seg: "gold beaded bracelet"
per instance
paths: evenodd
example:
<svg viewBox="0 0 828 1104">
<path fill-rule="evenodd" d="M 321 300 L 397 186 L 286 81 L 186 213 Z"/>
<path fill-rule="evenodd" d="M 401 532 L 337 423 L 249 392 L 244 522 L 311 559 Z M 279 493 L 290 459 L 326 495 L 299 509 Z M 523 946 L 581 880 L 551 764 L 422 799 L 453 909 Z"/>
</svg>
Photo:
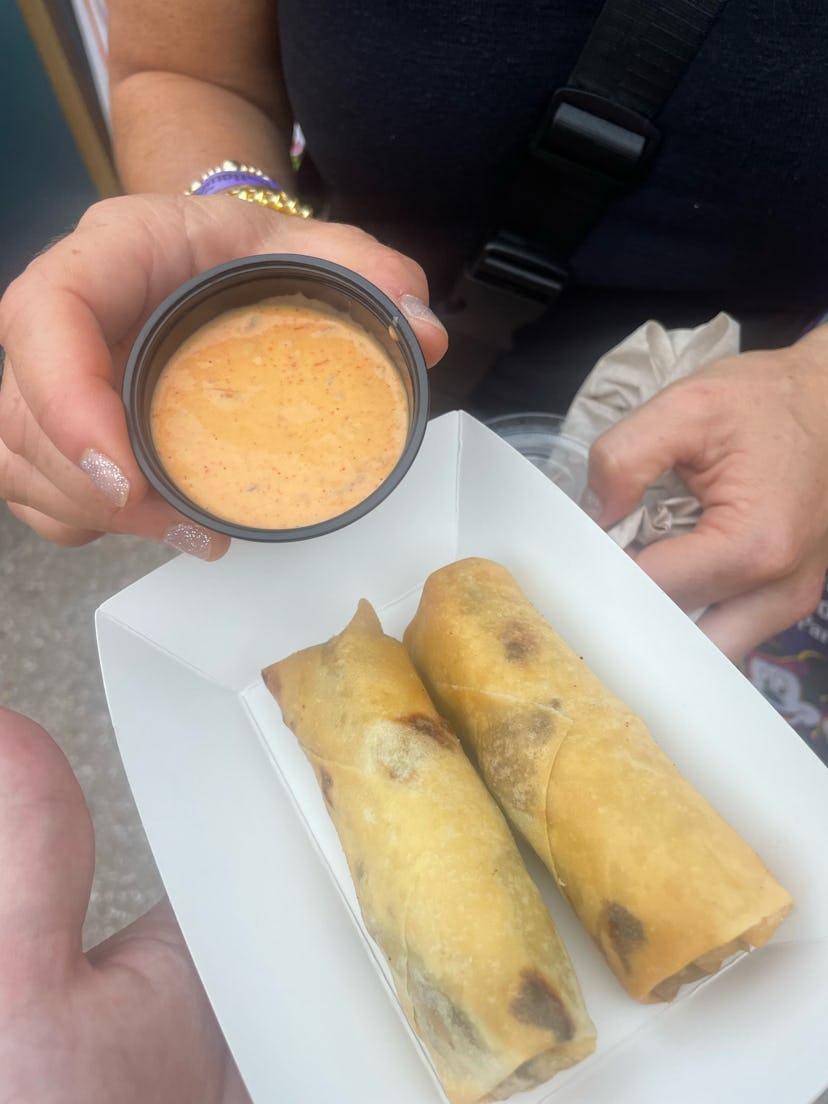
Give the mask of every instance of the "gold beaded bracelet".
<svg viewBox="0 0 828 1104">
<path fill-rule="evenodd" d="M 312 218 L 313 210 L 309 205 L 303 204 L 296 198 L 290 195 L 281 189 L 275 190 L 268 187 L 260 187 L 248 185 L 243 185 L 226 189 L 226 194 L 245 201 L 255 203 L 273 210 L 305 219 Z"/>
<path fill-rule="evenodd" d="M 254 203 L 282 213 L 306 219 L 313 216 L 312 208 L 283 190 L 278 183 L 261 170 L 253 166 L 231 160 L 226 161 L 205 171 L 184 193 L 189 196 L 200 196 L 224 193 L 245 201 Z"/>
</svg>

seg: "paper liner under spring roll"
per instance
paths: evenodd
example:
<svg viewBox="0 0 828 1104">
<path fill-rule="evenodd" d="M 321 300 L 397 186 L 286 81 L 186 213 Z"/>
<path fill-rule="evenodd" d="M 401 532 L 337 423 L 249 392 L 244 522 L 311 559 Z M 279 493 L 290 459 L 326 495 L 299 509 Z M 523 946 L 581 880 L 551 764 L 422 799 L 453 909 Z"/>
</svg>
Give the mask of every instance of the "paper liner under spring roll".
<svg viewBox="0 0 828 1104">
<path fill-rule="evenodd" d="M 417 613 L 403 639 L 438 709 L 454 725 L 511 822 L 535 848 L 628 993 L 642 1001 L 672 999 L 680 985 L 714 971 L 735 951 L 765 944 L 793 903 L 751 848 L 677 771 L 653 740 L 641 718 L 607 690 L 581 659 L 534 609 L 506 568 L 487 560 L 467 559 L 440 569 L 427 579 Z"/>
<path fill-rule="evenodd" d="M 541 1082 L 593 1051 L 596 1034 L 585 1009 L 571 963 L 499 809 L 483 785 L 447 723 L 437 715 L 401 643 L 384 635 L 373 608 L 363 601 L 349 627 L 328 643 L 303 650 L 265 669 L 264 678 L 313 767 L 347 859 L 367 929 L 386 955 L 403 1010 L 425 1045 L 452 1104 L 500 1099 Z"/>
</svg>

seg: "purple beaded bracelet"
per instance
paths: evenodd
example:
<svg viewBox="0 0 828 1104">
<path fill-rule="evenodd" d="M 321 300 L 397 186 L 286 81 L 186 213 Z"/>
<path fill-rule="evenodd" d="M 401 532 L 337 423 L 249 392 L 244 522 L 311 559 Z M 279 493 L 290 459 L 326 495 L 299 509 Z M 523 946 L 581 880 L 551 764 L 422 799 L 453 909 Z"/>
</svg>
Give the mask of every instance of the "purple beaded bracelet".
<svg viewBox="0 0 828 1104">
<path fill-rule="evenodd" d="M 230 188 L 248 185 L 260 188 L 268 188 L 279 193 L 282 189 L 280 185 L 262 171 L 252 166 L 229 160 L 225 160 L 219 165 L 209 169 L 187 189 L 186 195 L 211 195 Z"/>
</svg>

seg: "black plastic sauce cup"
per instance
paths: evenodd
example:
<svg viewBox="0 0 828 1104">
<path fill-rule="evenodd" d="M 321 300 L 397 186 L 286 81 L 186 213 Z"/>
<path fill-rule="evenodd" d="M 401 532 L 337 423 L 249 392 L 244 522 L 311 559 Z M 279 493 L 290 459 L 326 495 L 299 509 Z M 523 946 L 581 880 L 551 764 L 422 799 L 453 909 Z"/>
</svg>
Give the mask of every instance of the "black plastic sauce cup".
<svg viewBox="0 0 828 1104">
<path fill-rule="evenodd" d="M 238 259 L 213 268 L 179 287 L 154 311 L 139 334 L 128 359 L 123 385 L 123 396 L 130 439 L 137 460 L 150 485 L 181 513 L 206 528 L 245 540 L 275 542 L 308 539 L 342 528 L 367 514 L 390 494 L 410 467 L 422 443 L 428 415 L 428 385 L 426 365 L 417 339 L 398 307 L 385 294 L 362 277 L 334 263 L 299 255 L 272 254 Z M 297 294 L 320 302 L 346 316 L 376 340 L 398 372 L 408 400 L 408 432 L 400 458 L 382 484 L 358 504 L 343 513 L 311 525 L 285 529 L 269 529 L 246 526 L 212 514 L 188 498 L 167 473 L 158 456 L 152 436 L 150 414 L 154 388 L 163 368 L 182 343 L 204 325 L 225 311 L 250 306 L 270 298 Z"/>
</svg>

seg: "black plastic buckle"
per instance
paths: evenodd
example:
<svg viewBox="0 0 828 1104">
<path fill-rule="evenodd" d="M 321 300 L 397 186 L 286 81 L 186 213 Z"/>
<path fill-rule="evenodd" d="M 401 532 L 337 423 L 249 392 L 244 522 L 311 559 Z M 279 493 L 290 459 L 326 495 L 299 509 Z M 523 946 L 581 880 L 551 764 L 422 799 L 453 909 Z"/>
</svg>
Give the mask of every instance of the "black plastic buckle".
<svg viewBox="0 0 828 1104">
<path fill-rule="evenodd" d="M 648 166 L 659 144 L 660 132 L 647 118 L 632 110 L 592 93 L 570 88 L 562 88 L 553 96 L 543 120 L 530 140 L 530 151 L 538 159 L 560 170 L 603 174 L 621 187 L 636 182 Z"/>
<path fill-rule="evenodd" d="M 445 312 L 452 318 L 454 330 L 492 342 L 502 348 L 510 348 L 513 331 L 540 317 L 565 287 L 569 273 L 546 254 L 513 234 L 499 233 L 483 245 L 477 257 L 458 280 Z"/>
<path fill-rule="evenodd" d="M 469 270 L 470 277 L 507 290 L 547 303 L 556 298 L 568 282 L 568 272 L 546 253 L 515 235 L 500 232 L 485 243 Z"/>
</svg>

